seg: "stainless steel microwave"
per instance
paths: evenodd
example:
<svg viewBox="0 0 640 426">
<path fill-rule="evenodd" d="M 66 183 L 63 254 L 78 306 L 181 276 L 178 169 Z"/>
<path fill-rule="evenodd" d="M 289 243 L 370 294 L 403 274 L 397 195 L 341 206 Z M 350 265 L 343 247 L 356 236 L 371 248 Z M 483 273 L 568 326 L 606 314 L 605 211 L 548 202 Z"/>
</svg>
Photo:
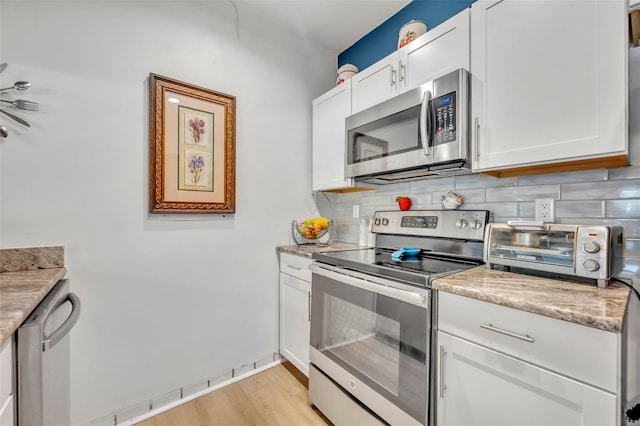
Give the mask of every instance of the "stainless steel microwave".
<svg viewBox="0 0 640 426">
<path fill-rule="evenodd" d="M 469 144 L 469 73 L 464 69 L 459 69 L 346 118 L 346 176 L 360 182 L 383 184 L 446 175 L 471 174 Z"/>
</svg>

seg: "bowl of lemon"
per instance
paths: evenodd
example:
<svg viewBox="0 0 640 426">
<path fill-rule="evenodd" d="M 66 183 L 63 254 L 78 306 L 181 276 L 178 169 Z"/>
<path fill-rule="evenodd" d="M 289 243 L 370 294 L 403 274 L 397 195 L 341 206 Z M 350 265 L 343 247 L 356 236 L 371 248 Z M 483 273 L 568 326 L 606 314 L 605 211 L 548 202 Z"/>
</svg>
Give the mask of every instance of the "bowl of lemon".
<svg viewBox="0 0 640 426">
<path fill-rule="evenodd" d="M 330 242 L 332 222 L 330 219 L 323 217 L 317 217 L 315 218 L 307 219 L 299 222 L 295 220 L 292 221 L 292 236 L 297 245 L 305 245 L 309 244 L 322 245 L 326 245 Z"/>
</svg>

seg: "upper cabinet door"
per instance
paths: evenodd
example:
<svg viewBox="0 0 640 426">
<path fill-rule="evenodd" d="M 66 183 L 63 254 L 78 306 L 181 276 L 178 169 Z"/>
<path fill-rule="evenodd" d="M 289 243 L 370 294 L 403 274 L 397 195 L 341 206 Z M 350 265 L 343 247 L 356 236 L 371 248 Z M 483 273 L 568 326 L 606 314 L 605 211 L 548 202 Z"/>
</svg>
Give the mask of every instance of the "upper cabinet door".
<svg viewBox="0 0 640 426">
<path fill-rule="evenodd" d="M 467 8 L 453 17 L 434 28 L 399 50 L 399 87 L 401 92 L 414 88 L 424 82 L 430 81 L 457 69 L 462 68 L 469 70 L 470 66 L 470 9 Z"/>
<path fill-rule="evenodd" d="M 396 51 L 367 68 L 358 73 L 351 78 L 352 86 L 352 113 L 356 113 L 379 103 L 391 97 L 397 93 L 398 89 L 398 53 Z"/>
<path fill-rule="evenodd" d="M 400 93 L 413 88 L 424 82 L 430 81 L 458 68 L 469 69 L 470 57 L 470 9 L 466 9 L 369 67 L 352 77 L 352 113 L 356 113 L 386 100 Z"/>
<path fill-rule="evenodd" d="M 623 0 L 545 0 L 523 1 L 513 0 L 491 1 L 480 0 L 473 4 L 471 15 L 472 136 L 474 144 L 473 171 L 487 171 L 514 168 L 529 170 L 553 163 L 576 162 L 598 167 L 597 158 L 607 157 L 621 164 L 600 163 L 603 167 L 624 164 L 628 150 L 627 139 L 627 64 L 628 44 L 627 3 Z"/>
<path fill-rule="evenodd" d="M 345 82 L 319 97 L 312 102 L 313 114 L 312 149 L 313 166 L 312 183 L 313 190 L 325 190 L 352 186 L 351 179 L 345 179 L 345 118 L 351 114 L 351 80 L 346 80 Z"/>
</svg>

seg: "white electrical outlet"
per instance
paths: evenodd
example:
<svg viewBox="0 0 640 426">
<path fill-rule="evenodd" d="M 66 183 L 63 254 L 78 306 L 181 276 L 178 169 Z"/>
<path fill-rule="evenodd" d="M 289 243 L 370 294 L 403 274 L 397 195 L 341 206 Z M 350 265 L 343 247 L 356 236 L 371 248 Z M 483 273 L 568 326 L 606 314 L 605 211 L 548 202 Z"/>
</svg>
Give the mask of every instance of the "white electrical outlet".
<svg viewBox="0 0 640 426">
<path fill-rule="evenodd" d="M 555 200 L 552 198 L 542 198 L 540 199 L 535 199 L 535 220 L 545 222 L 555 222 Z"/>
<path fill-rule="evenodd" d="M 353 205 L 353 217 L 354 219 L 358 219 L 359 217 L 359 205 Z"/>
</svg>

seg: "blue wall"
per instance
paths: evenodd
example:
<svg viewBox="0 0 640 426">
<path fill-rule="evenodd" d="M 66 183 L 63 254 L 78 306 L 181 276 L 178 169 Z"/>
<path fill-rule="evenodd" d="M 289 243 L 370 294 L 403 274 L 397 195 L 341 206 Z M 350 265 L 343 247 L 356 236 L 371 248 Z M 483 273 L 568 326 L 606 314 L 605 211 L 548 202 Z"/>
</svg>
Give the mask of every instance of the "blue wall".
<svg viewBox="0 0 640 426">
<path fill-rule="evenodd" d="M 343 65 L 349 63 L 354 65 L 361 71 L 390 54 L 397 49 L 398 37 L 399 32 L 403 25 L 412 20 L 418 20 L 424 22 L 427 26 L 428 31 L 471 5 L 476 0 L 413 0 L 413 1 L 362 38 L 338 56 L 338 68 Z"/>
</svg>

